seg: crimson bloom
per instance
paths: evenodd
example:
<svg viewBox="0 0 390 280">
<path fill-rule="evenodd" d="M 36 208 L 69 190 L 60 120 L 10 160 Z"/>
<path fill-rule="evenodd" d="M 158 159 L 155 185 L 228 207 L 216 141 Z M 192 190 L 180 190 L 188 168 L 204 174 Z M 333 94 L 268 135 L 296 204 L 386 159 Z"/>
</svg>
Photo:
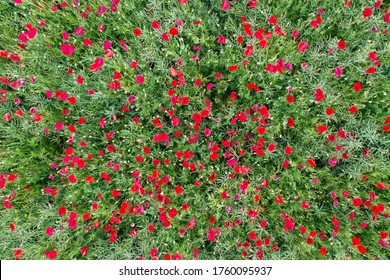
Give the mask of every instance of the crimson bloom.
<svg viewBox="0 0 390 280">
<path fill-rule="evenodd" d="M 138 37 L 139 36 L 143 35 L 142 34 L 142 30 L 138 28 L 134 28 L 136 29 L 133 29 L 133 34 Z"/>
<path fill-rule="evenodd" d="M 225 11 L 229 10 L 230 9 L 230 5 L 228 1 L 227 0 L 223 0 L 221 6 L 222 6 L 222 10 Z"/>
<path fill-rule="evenodd" d="M 338 43 L 338 49 L 341 50 L 345 49 L 347 45 L 345 41 L 344 40 L 340 40 Z"/>
<path fill-rule="evenodd" d="M 371 8 L 365 8 L 362 12 L 363 17 L 366 18 L 371 16 L 373 12 Z"/>
<path fill-rule="evenodd" d="M 16 260 L 20 260 L 23 253 L 23 250 L 20 248 L 16 249 L 13 251 L 13 252 L 15 259 Z"/>
<path fill-rule="evenodd" d="M 136 84 L 143 84 L 144 82 L 144 76 L 140 75 L 139 75 L 137 76 L 136 77 Z"/>
<path fill-rule="evenodd" d="M 71 44 L 61 44 L 60 47 L 60 49 L 65 56 L 69 56 L 73 54 L 75 50 L 74 46 Z"/>
<path fill-rule="evenodd" d="M 80 255 L 83 257 L 87 255 L 88 253 L 88 247 L 87 246 L 83 246 L 80 251 Z"/>
<path fill-rule="evenodd" d="M 45 257 L 50 259 L 52 260 L 56 258 L 57 256 L 57 251 L 55 250 L 51 250 L 53 251 L 49 251 L 45 252 Z"/>
</svg>

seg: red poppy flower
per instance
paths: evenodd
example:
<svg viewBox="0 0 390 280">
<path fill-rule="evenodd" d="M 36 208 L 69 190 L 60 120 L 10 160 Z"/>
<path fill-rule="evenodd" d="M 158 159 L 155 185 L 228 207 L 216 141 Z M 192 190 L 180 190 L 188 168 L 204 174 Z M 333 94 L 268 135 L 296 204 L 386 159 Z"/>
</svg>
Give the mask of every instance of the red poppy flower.
<svg viewBox="0 0 390 280">
<path fill-rule="evenodd" d="M 72 174 L 67 177 L 69 178 L 67 178 L 69 182 L 73 184 L 77 182 L 77 179 L 74 174 Z"/>
<path fill-rule="evenodd" d="M 317 102 L 318 100 L 318 102 L 325 98 L 325 96 L 322 90 L 320 89 L 316 89 L 316 91 L 314 95 L 316 99 Z"/>
<path fill-rule="evenodd" d="M 388 12 L 385 12 L 384 19 L 383 17 L 384 22 L 385 22 L 389 23 L 390 21 L 390 11 L 386 11 Z"/>
<path fill-rule="evenodd" d="M 179 31 L 176 27 L 171 27 L 169 31 L 169 34 L 173 36 L 174 36 L 178 35 Z"/>
<path fill-rule="evenodd" d="M 327 108 L 326 110 L 326 114 L 329 116 L 333 115 L 335 113 L 333 109 L 331 108 Z"/>
<path fill-rule="evenodd" d="M 347 45 L 345 41 L 344 40 L 340 40 L 338 43 L 338 49 L 340 50 L 342 50 L 347 47 L 345 46 Z"/>
<path fill-rule="evenodd" d="M 323 133 L 327 131 L 327 126 L 323 125 L 319 126 L 317 126 L 317 129 L 318 133 L 322 134 Z"/>
<path fill-rule="evenodd" d="M 352 105 L 348 110 L 348 112 L 353 113 L 351 114 L 355 114 L 357 112 L 357 108 L 356 105 Z"/>
<path fill-rule="evenodd" d="M 275 144 L 271 143 L 267 146 L 269 147 L 267 148 L 270 153 L 274 152 L 276 147 Z"/>
<path fill-rule="evenodd" d="M 134 28 L 136 29 L 133 29 L 133 34 L 136 36 L 141 36 L 142 34 L 142 30 L 138 28 Z"/>
<path fill-rule="evenodd" d="M 369 67 L 365 72 L 365 74 L 374 74 L 376 72 L 376 68 L 374 67 Z"/>
<path fill-rule="evenodd" d="M 288 155 L 291 155 L 293 153 L 293 149 L 289 146 L 287 145 L 285 148 L 284 153 Z"/>
<path fill-rule="evenodd" d="M 284 160 L 282 164 L 282 167 L 286 170 L 289 164 L 289 160 Z"/>
<path fill-rule="evenodd" d="M 161 27 L 160 22 L 156 20 L 154 20 L 151 25 L 154 30 L 159 30 Z"/>
<path fill-rule="evenodd" d="M 371 16 L 372 14 L 373 13 L 371 8 L 365 8 L 362 12 L 363 17 L 366 18 Z"/>
<path fill-rule="evenodd" d="M 161 37 L 163 39 L 161 40 L 168 41 L 169 43 L 170 39 L 167 33 L 163 32 L 165 33 L 162 33 Z"/>
<path fill-rule="evenodd" d="M 312 159 L 307 159 L 308 164 L 313 168 L 317 165 L 316 164 L 314 160 Z"/>
<path fill-rule="evenodd" d="M 115 189 L 113 190 L 112 191 L 111 196 L 114 198 L 120 196 L 120 194 L 121 194 L 119 190 Z"/>
<path fill-rule="evenodd" d="M 361 240 L 361 239 L 357 237 L 353 237 L 352 240 L 352 245 L 355 246 L 359 244 L 360 244 Z"/>
<path fill-rule="evenodd" d="M 87 176 L 85 180 L 86 183 L 89 184 L 93 183 L 94 179 L 92 176 Z"/>
<path fill-rule="evenodd" d="M 279 204 L 283 204 L 283 200 L 281 196 L 279 195 L 278 195 L 275 200 L 276 203 Z"/>
<path fill-rule="evenodd" d="M 361 254 L 365 254 L 366 252 L 367 251 L 365 246 L 359 244 L 358 246 L 357 244 L 357 248 Z"/>
<path fill-rule="evenodd" d="M 287 126 L 291 128 L 294 127 L 295 123 L 295 120 L 294 119 L 290 117 L 291 118 L 288 118 L 287 122 Z"/>
<path fill-rule="evenodd" d="M 80 251 L 80 255 L 83 257 L 87 255 L 88 253 L 88 247 L 87 246 L 83 246 Z"/>
<path fill-rule="evenodd" d="M 278 19 L 279 18 L 277 18 L 273 15 L 271 15 L 268 20 L 268 23 L 271 24 L 276 24 Z"/>
<path fill-rule="evenodd" d="M 20 248 L 16 249 L 13 251 L 14 257 L 15 255 L 15 260 L 20 260 L 23 253 L 23 250 Z"/>
<path fill-rule="evenodd" d="M 356 82 L 353 87 L 356 92 L 360 92 L 362 88 L 362 84 L 360 82 Z"/>
<path fill-rule="evenodd" d="M 306 242 L 309 246 L 310 245 L 314 243 L 314 241 L 313 237 L 309 236 L 308 236 L 306 240 Z"/>
<path fill-rule="evenodd" d="M 386 187 L 386 185 L 385 184 L 381 182 L 377 182 L 377 187 L 380 189 L 385 189 Z"/>
</svg>

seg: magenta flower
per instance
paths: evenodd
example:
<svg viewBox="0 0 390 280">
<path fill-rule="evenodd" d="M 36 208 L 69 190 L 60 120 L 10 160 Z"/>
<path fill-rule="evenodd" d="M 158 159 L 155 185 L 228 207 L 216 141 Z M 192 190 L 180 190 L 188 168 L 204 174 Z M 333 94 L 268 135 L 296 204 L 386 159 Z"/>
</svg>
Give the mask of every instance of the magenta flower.
<svg viewBox="0 0 390 280">
<path fill-rule="evenodd" d="M 301 41 L 298 45 L 298 51 L 303 53 L 304 52 L 305 52 L 308 47 L 308 43 L 304 41 L 302 43 Z"/>
<path fill-rule="evenodd" d="M 329 164 L 333 167 L 335 167 L 337 164 L 337 159 L 338 158 L 334 157 L 329 160 Z"/>
<path fill-rule="evenodd" d="M 226 39 L 227 38 L 221 35 L 218 37 L 218 38 L 217 42 L 222 44 L 226 44 L 226 40 L 227 41 Z"/>
<path fill-rule="evenodd" d="M 61 50 L 64 55 L 69 56 L 73 54 L 75 49 L 73 45 L 69 44 L 61 44 L 60 47 Z"/>
<path fill-rule="evenodd" d="M 136 77 L 136 84 L 143 84 L 144 82 L 144 76 L 139 75 L 137 76 Z"/>
<path fill-rule="evenodd" d="M 226 11 L 230 9 L 230 4 L 227 2 L 229 1 L 223 0 L 221 6 L 223 11 Z"/>
<path fill-rule="evenodd" d="M 341 67 L 337 66 L 334 70 L 334 76 L 336 77 L 340 77 L 343 73 L 343 69 Z"/>
</svg>

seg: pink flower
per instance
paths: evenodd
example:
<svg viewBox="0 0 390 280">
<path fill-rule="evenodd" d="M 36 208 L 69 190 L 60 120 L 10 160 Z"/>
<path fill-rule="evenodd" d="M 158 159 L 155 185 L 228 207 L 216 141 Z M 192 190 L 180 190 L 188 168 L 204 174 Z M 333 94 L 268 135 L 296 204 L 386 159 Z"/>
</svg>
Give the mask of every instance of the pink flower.
<svg viewBox="0 0 390 280">
<path fill-rule="evenodd" d="M 187 225 L 187 227 L 192 229 L 193 228 L 195 227 L 196 219 L 193 217 L 192 217 Z"/>
<path fill-rule="evenodd" d="M 388 247 L 388 246 L 385 240 L 381 239 L 380 238 L 379 243 L 382 247 Z"/>
<path fill-rule="evenodd" d="M 337 66 L 334 70 L 334 76 L 336 77 L 340 77 L 343 73 L 343 71 L 341 67 Z"/>
<path fill-rule="evenodd" d="M 165 133 L 161 133 L 163 134 L 158 134 L 153 136 L 153 141 L 158 142 L 170 141 L 169 140 L 169 135 Z"/>
<path fill-rule="evenodd" d="M 329 164 L 333 167 L 335 167 L 337 163 L 337 159 L 338 158 L 334 157 L 329 160 Z"/>
<path fill-rule="evenodd" d="M 302 208 L 305 209 L 309 209 L 310 208 L 310 204 L 306 201 L 303 201 L 301 205 Z"/>
<path fill-rule="evenodd" d="M 8 121 L 6 122 L 10 121 L 11 115 L 8 113 L 4 114 L 3 117 L 4 121 Z"/>
<path fill-rule="evenodd" d="M 159 30 L 161 27 L 160 22 L 158 20 L 154 20 L 152 23 L 152 28 L 155 30 Z"/>
<path fill-rule="evenodd" d="M 116 13 L 118 9 L 117 5 L 114 3 L 112 5 L 111 3 L 110 10 L 114 13 Z"/>
<path fill-rule="evenodd" d="M 57 132 L 63 128 L 63 123 L 62 122 L 58 122 L 55 124 L 55 128 L 56 132 Z"/>
<path fill-rule="evenodd" d="M 203 132 L 205 136 L 206 137 L 212 136 L 211 135 L 211 130 L 209 128 L 205 128 Z"/>
<path fill-rule="evenodd" d="M 85 29 L 83 27 L 80 27 L 76 28 L 74 32 L 76 36 L 83 36 L 85 33 Z"/>
<path fill-rule="evenodd" d="M 225 11 L 229 10 L 230 8 L 230 4 L 227 2 L 229 1 L 223 0 L 221 6 L 222 6 L 222 10 Z"/>
<path fill-rule="evenodd" d="M 112 42 L 110 41 L 105 41 L 103 44 L 103 48 L 106 50 L 110 49 L 111 45 L 112 47 Z"/>
<path fill-rule="evenodd" d="M 97 10 L 97 14 L 100 16 L 102 16 L 106 13 L 107 9 L 105 6 L 99 6 Z"/>
<path fill-rule="evenodd" d="M 181 19 L 177 19 L 175 22 L 177 25 L 182 26 L 183 25 L 183 21 Z"/>
<path fill-rule="evenodd" d="M 292 37 L 295 41 L 297 39 L 299 35 L 299 31 L 298 30 L 294 30 L 292 33 Z"/>
<path fill-rule="evenodd" d="M 28 39 L 27 36 L 24 31 L 18 36 L 18 39 L 25 43 L 27 43 Z"/>
<path fill-rule="evenodd" d="M 302 43 L 301 41 L 298 45 L 298 51 L 303 53 L 308 47 L 308 43 L 304 41 Z"/>
<path fill-rule="evenodd" d="M 183 256 L 179 253 L 175 253 L 172 257 L 173 260 L 182 260 L 183 258 Z"/>
<path fill-rule="evenodd" d="M 225 37 L 222 35 L 221 34 L 218 38 L 217 42 L 222 44 L 226 44 L 226 37 Z"/>
<path fill-rule="evenodd" d="M 227 164 L 229 165 L 227 166 L 231 166 L 230 167 L 235 165 L 237 161 L 237 159 L 235 158 L 231 158 L 233 159 L 228 160 Z"/>
</svg>

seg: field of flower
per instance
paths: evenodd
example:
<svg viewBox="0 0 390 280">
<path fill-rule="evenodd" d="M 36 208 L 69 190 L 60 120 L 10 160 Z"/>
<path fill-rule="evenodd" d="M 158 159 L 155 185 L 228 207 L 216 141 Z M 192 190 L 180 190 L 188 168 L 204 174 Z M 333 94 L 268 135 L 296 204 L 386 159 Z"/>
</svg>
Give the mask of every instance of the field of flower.
<svg viewBox="0 0 390 280">
<path fill-rule="evenodd" d="M 115 0 L 80 1 L 6 0 L 0 2 L 0 259 L 337 259 L 390 259 L 390 108 L 390 6 L 387 1 L 351 0 L 266 1 L 260 0 Z"/>
</svg>

